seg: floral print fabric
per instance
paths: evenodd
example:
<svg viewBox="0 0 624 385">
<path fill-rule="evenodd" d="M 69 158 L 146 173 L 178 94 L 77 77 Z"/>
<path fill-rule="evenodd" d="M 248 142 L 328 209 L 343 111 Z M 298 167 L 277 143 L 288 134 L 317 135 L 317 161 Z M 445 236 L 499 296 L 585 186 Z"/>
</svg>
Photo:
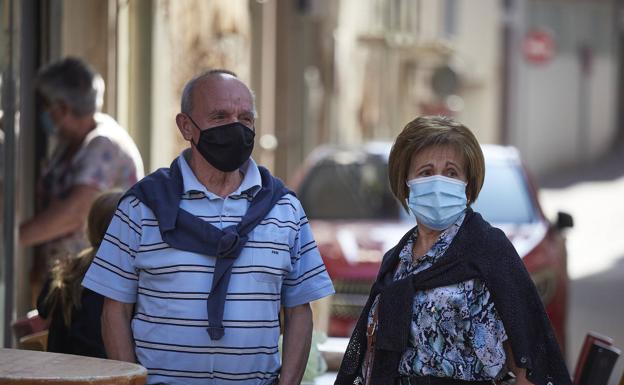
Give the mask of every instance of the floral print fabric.
<svg viewBox="0 0 624 385">
<path fill-rule="evenodd" d="M 504 372 L 506 358 L 503 343 L 507 338 L 503 324 L 496 310 L 489 292 L 482 281 L 475 279 L 448 286 L 417 292 L 412 305 L 412 320 L 408 347 L 402 357 L 399 368 L 400 375 L 417 376 L 431 376 L 472 381 L 481 381 L 499 378 Z M 399 280 L 427 269 L 445 253 L 458 231 L 464 218 L 463 214 L 455 223 L 441 234 L 436 242 L 426 254 L 414 262 L 412 256 L 413 246 L 417 236 L 417 230 L 401 251 L 399 264 L 394 275 L 394 281 Z M 369 324 L 377 310 L 378 296 L 374 301 L 369 314 Z"/>
<path fill-rule="evenodd" d="M 48 165 L 44 170 L 40 188 L 40 199 L 42 206 L 46 207 L 56 202 L 67 198 L 75 186 L 84 185 L 93 187 L 103 192 L 115 188 L 126 190 L 143 177 L 143 163 L 136 145 L 126 131 L 107 115 L 97 112 L 94 117 L 97 125 L 93 130 L 88 133 L 80 147 L 72 157 L 67 157 L 67 147 L 63 142 L 59 142 Z M 63 259 L 78 253 L 89 245 L 83 229 L 45 243 L 42 247 L 42 254 L 50 265 L 58 259 Z"/>
</svg>

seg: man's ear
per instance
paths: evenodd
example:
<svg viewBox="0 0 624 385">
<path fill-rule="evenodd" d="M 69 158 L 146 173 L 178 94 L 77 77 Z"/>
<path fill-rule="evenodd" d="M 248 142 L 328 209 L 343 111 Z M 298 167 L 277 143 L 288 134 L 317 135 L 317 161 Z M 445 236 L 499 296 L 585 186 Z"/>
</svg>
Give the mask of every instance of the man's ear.
<svg viewBox="0 0 624 385">
<path fill-rule="evenodd" d="M 176 116 L 176 123 L 181 133 L 185 140 L 191 141 L 193 137 L 193 126 L 189 119 L 187 115 L 179 112 Z"/>
</svg>

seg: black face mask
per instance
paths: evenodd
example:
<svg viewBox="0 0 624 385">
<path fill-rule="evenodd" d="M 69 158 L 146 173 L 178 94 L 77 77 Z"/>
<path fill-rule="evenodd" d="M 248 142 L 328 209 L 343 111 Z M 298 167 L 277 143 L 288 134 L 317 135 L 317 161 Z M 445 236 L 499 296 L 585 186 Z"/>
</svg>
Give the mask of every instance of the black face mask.
<svg viewBox="0 0 624 385">
<path fill-rule="evenodd" d="M 198 143 L 194 144 L 201 155 L 214 167 L 223 172 L 230 172 L 238 169 L 248 160 L 252 152 L 254 145 L 255 132 L 242 123 L 236 122 L 201 130 L 190 116 L 188 117 L 192 122 L 200 131 L 200 135 Z"/>
</svg>

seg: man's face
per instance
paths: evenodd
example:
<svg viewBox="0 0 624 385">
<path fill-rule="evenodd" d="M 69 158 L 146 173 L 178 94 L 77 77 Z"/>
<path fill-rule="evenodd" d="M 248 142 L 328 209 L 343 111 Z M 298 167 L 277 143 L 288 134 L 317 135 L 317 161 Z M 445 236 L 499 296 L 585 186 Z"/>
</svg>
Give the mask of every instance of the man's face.
<svg viewBox="0 0 624 385">
<path fill-rule="evenodd" d="M 193 110 L 191 113 L 193 119 L 202 130 L 235 122 L 239 122 L 253 130 L 255 122 L 253 99 L 249 90 L 241 81 L 234 77 L 229 75 L 214 75 L 208 77 L 200 82 L 195 88 L 193 98 Z M 197 144 L 199 133 L 195 130 L 193 137 Z"/>
<path fill-rule="evenodd" d="M 44 107 L 49 116 L 57 130 L 59 137 L 65 139 L 71 139 L 73 131 L 68 123 L 70 116 L 70 112 L 68 106 L 61 102 L 54 102 L 50 103 L 46 103 Z"/>
</svg>

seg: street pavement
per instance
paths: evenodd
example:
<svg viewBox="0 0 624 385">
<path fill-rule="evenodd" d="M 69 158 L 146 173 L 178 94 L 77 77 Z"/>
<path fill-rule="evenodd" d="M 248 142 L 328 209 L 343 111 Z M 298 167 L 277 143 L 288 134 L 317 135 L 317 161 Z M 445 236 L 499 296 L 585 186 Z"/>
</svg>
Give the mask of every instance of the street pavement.
<svg viewBox="0 0 624 385">
<path fill-rule="evenodd" d="M 624 225 L 624 150 L 614 153 L 594 163 L 571 170 L 546 177 L 541 180 L 540 198 L 545 214 L 550 218 L 555 218 L 557 211 L 563 211 L 573 215 L 575 226 L 567 232 L 568 258 L 568 270 L 570 277 L 570 291 L 567 336 L 567 359 L 569 367 L 573 371 L 585 334 L 591 330 L 606 335 L 614 339 L 614 345 L 624 351 Z M 609 385 L 617 385 L 624 372 L 624 356 L 621 356 L 610 378 Z"/>
</svg>

